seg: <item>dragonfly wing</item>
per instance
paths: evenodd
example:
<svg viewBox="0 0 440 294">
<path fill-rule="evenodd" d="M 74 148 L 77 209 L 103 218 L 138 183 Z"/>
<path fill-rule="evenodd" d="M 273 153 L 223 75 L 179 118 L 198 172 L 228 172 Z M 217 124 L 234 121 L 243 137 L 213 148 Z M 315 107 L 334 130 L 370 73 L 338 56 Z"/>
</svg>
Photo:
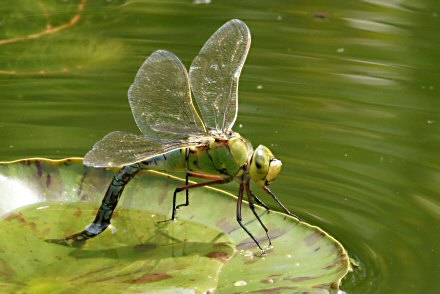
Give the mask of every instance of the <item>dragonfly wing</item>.
<svg viewBox="0 0 440 294">
<path fill-rule="evenodd" d="M 90 151 L 85 155 L 83 163 L 87 166 L 100 167 L 118 167 L 127 165 L 146 160 L 155 156 L 163 154 L 177 149 L 194 146 L 200 146 L 206 144 L 206 140 L 202 137 L 191 137 L 181 140 L 177 140 L 160 138 L 143 135 L 136 135 L 118 131 L 110 133 L 96 143 Z"/>
<path fill-rule="evenodd" d="M 166 138 L 179 138 L 186 134 L 205 132 L 203 123 L 193 105 L 190 90 L 187 70 L 177 56 L 170 52 L 162 50 L 159 50 L 150 55 L 138 71 L 134 81 L 128 92 L 128 98 L 136 123 L 143 134 L 158 136 Z"/>
<path fill-rule="evenodd" d="M 238 107 L 237 94 L 239 77 L 250 47 L 251 37 L 250 32 L 245 23 L 240 20 L 235 19 L 226 23 L 213 34 L 204 45 L 197 56 L 192 63 L 189 72 L 191 87 L 204 122 L 207 127 L 215 129 L 219 131 L 225 132 L 231 129 L 237 117 Z"/>
</svg>

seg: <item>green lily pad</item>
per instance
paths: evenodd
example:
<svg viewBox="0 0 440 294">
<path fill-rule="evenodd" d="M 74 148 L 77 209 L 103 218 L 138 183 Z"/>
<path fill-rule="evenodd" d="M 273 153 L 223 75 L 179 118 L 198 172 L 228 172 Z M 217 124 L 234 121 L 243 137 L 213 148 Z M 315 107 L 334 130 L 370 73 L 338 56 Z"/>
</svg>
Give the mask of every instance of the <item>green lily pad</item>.
<svg viewBox="0 0 440 294">
<path fill-rule="evenodd" d="M 97 289 L 106 293 L 210 293 L 231 293 L 296 292 L 327 293 L 336 288 L 349 269 L 349 258 L 341 244 L 320 229 L 277 212 L 268 213 L 258 206 L 258 213 L 267 226 L 274 246 L 266 249 L 267 255 L 260 258 L 258 248 L 244 231 L 240 228 L 235 219 L 236 197 L 214 188 L 200 188 L 190 192 L 190 206 L 179 209 L 177 222 L 157 223 L 170 217 L 173 189 L 182 184 L 181 179 L 153 172 L 138 174 L 127 186 L 112 221 L 112 227 L 97 238 L 91 239 L 83 248 L 72 248 L 46 242 L 44 240 L 60 238 L 82 230 L 92 221 L 115 169 L 96 169 L 83 166 L 81 159 L 69 159 L 57 161 L 42 159 L 31 159 L 0 164 L 0 213 L 2 217 L 0 229 L 0 286 L 5 292 L 42 293 L 56 292 L 75 293 Z M 249 209 L 244 209 L 243 217 L 247 227 L 265 244 L 265 233 Z"/>
</svg>

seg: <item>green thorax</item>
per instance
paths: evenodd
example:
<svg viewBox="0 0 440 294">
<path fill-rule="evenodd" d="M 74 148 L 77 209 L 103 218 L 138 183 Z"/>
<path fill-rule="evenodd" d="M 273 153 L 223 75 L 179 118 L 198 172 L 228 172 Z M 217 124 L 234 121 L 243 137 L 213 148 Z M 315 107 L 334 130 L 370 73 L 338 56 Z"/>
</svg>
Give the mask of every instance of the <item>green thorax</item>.
<svg viewBox="0 0 440 294">
<path fill-rule="evenodd" d="M 240 136 L 237 132 L 224 137 L 211 137 L 207 146 L 203 146 L 188 148 L 187 163 L 187 169 L 190 171 L 209 174 L 219 175 L 232 178 L 235 177 L 240 176 L 240 170 L 247 164 L 249 159 L 253 152 L 253 148 L 249 141 Z"/>
<path fill-rule="evenodd" d="M 141 168 L 159 170 L 168 172 L 179 171 L 190 171 L 198 173 L 214 175 L 219 175 L 225 178 L 234 178 L 239 181 L 244 172 L 244 168 L 247 164 L 253 152 L 253 148 L 250 142 L 242 137 L 237 133 L 232 132 L 230 135 L 214 135 L 206 138 L 201 146 L 193 147 L 184 147 L 155 157 L 141 163 Z"/>
</svg>

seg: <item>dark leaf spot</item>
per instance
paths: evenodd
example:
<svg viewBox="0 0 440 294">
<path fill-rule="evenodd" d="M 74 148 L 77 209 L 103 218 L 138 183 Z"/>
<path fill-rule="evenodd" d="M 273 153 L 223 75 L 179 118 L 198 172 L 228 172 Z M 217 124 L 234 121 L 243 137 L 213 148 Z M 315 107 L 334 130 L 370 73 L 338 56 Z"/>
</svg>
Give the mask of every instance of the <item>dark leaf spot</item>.
<svg viewBox="0 0 440 294">
<path fill-rule="evenodd" d="M 49 174 L 47 174 L 46 185 L 47 188 L 49 188 L 51 184 L 51 175 Z"/>
<path fill-rule="evenodd" d="M 149 243 L 147 244 L 141 244 L 134 246 L 134 251 L 140 253 L 138 252 L 143 252 L 151 250 L 153 250 L 158 247 L 157 246 L 156 244 Z"/>
<path fill-rule="evenodd" d="M 79 217 L 82 215 L 82 211 L 81 208 L 77 208 L 74 213 L 74 216 Z"/>
<path fill-rule="evenodd" d="M 225 252 L 210 252 L 212 253 L 208 253 L 206 256 L 209 258 L 215 259 L 223 263 L 226 263 L 229 259 L 229 254 Z"/>
<path fill-rule="evenodd" d="M 134 284 L 143 283 L 148 283 L 155 282 L 167 279 L 172 278 L 172 276 L 168 274 L 161 274 L 155 273 L 157 274 L 149 274 L 139 277 L 139 278 L 126 281 L 126 283 Z"/>
</svg>

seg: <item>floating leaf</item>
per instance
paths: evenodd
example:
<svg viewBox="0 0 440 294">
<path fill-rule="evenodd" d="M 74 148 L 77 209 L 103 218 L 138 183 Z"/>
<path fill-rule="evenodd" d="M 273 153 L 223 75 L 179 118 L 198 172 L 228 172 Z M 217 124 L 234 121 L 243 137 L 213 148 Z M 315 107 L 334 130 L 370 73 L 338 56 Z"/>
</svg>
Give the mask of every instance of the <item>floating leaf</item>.
<svg viewBox="0 0 440 294">
<path fill-rule="evenodd" d="M 157 223 L 170 217 L 173 190 L 183 182 L 172 176 L 151 172 L 140 173 L 128 184 L 113 218 L 111 228 L 98 237 L 89 240 L 83 248 L 72 248 L 46 242 L 43 240 L 60 238 L 84 229 L 93 219 L 100 202 L 115 170 L 87 168 L 82 165 L 81 159 L 69 159 L 58 161 L 33 159 L 0 164 L 0 214 L 2 218 L 0 229 L 1 244 L 0 249 L 0 286 L 7 292 L 41 293 L 62 291 L 67 293 L 98 289 L 107 293 L 203 293 L 215 289 L 216 293 L 248 292 L 253 293 L 271 292 L 275 293 L 288 292 L 327 293 L 338 286 L 341 279 L 349 270 L 349 260 L 346 252 L 339 243 L 320 229 L 277 212 L 267 213 L 259 206 L 257 211 L 268 228 L 273 241 L 273 248 L 267 248 L 267 256 L 259 257 L 259 250 L 250 238 L 238 225 L 235 219 L 236 197 L 213 188 L 201 188 L 190 192 L 190 206 L 179 209 L 177 222 Z M 249 209 L 244 209 L 243 217 L 247 227 L 265 244 L 265 234 Z"/>
</svg>

